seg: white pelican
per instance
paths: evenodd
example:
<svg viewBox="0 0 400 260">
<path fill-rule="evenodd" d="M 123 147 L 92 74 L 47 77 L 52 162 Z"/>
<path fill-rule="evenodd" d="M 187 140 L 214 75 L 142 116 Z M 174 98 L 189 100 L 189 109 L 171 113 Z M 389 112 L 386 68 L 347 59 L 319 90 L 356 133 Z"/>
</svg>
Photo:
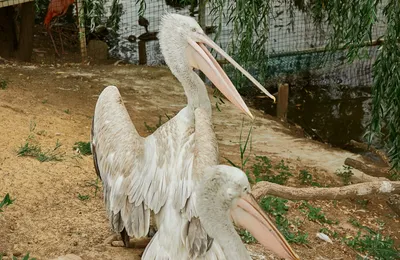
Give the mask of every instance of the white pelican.
<svg viewBox="0 0 400 260">
<path fill-rule="evenodd" d="M 159 36 L 161 49 L 167 64 L 184 88 L 188 103 L 176 116 L 160 127 L 150 136 L 143 138 L 137 132 L 127 112 L 117 88 L 112 86 L 105 88 L 99 97 L 95 110 L 91 135 L 92 150 L 97 174 L 102 179 L 105 205 L 112 229 L 122 235 L 125 245 L 129 244 L 129 237 L 143 238 L 148 234 L 150 221 L 150 210 L 154 212 L 158 231 L 148 246 L 142 259 L 188 259 L 206 255 L 211 259 L 220 259 L 221 251 L 217 244 L 211 247 L 212 239 L 208 236 L 197 217 L 193 198 L 194 189 L 201 178 L 193 173 L 194 143 L 195 134 L 194 109 L 201 107 L 211 116 L 211 106 L 204 83 L 192 69 L 200 69 L 229 100 L 252 118 L 251 113 L 230 80 L 204 45 L 212 47 L 235 66 L 265 93 L 273 98 L 262 86 L 219 47 L 205 35 L 202 29 L 193 18 L 175 14 L 168 14 L 163 17 Z"/>
</svg>

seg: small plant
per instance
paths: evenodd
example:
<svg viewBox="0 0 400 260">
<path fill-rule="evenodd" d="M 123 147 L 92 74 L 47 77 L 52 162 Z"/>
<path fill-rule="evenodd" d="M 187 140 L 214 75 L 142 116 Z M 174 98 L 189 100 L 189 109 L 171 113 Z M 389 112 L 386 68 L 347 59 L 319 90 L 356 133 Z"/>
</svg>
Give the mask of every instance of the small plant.
<svg viewBox="0 0 400 260">
<path fill-rule="evenodd" d="M 339 169 L 336 171 L 336 175 L 337 175 L 341 178 L 344 185 L 348 185 L 350 184 L 350 180 L 351 178 L 354 174 L 351 169 L 353 169 L 349 166 L 345 165 L 343 165 L 343 169 Z"/>
<path fill-rule="evenodd" d="M 84 201 L 89 200 L 90 196 L 89 198 L 89 195 L 82 195 L 79 193 L 77 197 L 78 197 L 79 200 Z"/>
<path fill-rule="evenodd" d="M 318 231 L 327 235 L 329 235 L 334 238 L 338 238 L 339 236 L 339 235 L 336 231 L 332 231 L 327 228 L 322 228 Z"/>
<path fill-rule="evenodd" d="M 6 89 L 8 84 L 6 80 L 0 80 L 0 89 L 5 90 Z"/>
<path fill-rule="evenodd" d="M 305 201 L 300 205 L 300 209 L 308 208 L 308 212 L 305 212 L 305 210 L 303 210 L 303 213 L 307 213 L 308 220 L 321 223 L 332 224 L 338 224 L 338 221 L 334 221 L 327 219 L 324 213 L 322 213 L 322 209 L 318 207 L 314 207 L 307 202 Z"/>
<path fill-rule="evenodd" d="M 216 100 L 216 104 L 215 102 L 216 108 L 220 113 L 221 111 L 221 110 L 219 106 L 222 104 L 225 104 L 222 98 L 221 97 L 222 95 L 220 91 L 216 88 L 215 87 L 213 94 L 213 96 Z"/>
<path fill-rule="evenodd" d="M 314 186 L 317 187 L 322 187 L 322 185 L 320 183 L 313 181 L 313 177 L 311 173 L 310 173 L 306 170 L 300 170 L 299 177 L 301 184 Z"/>
<path fill-rule="evenodd" d="M 275 222 L 277 227 L 284 236 L 287 241 L 291 243 L 305 244 L 308 243 L 308 234 L 302 232 L 298 230 L 294 231 L 291 230 L 291 227 L 298 229 L 301 223 L 297 222 L 293 223 L 287 219 L 286 215 L 288 210 L 288 206 L 286 204 L 287 200 L 271 196 L 267 196 L 261 200 L 260 205 L 265 211 L 269 213 L 275 217 Z"/>
<path fill-rule="evenodd" d="M 61 155 L 59 154 L 57 150 L 61 147 L 61 143 L 57 140 L 56 144 L 54 148 L 45 152 L 44 152 L 38 144 L 31 143 L 28 137 L 28 139 L 24 145 L 20 146 L 17 152 L 17 156 L 28 156 L 36 158 L 37 160 L 41 162 L 56 161 L 61 161 Z"/>
<path fill-rule="evenodd" d="M 272 171 L 272 166 L 271 162 L 268 157 L 264 156 L 256 156 L 256 162 L 253 166 L 253 174 L 256 180 L 252 180 L 253 182 L 266 181 L 279 184 L 284 185 L 292 174 L 289 172 L 289 168 L 288 166 L 284 164 L 283 160 L 277 165 L 273 168 L 279 172 L 278 174 L 274 174 Z"/>
<path fill-rule="evenodd" d="M 91 146 L 90 142 L 86 142 L 78 141 L 80 142 L 76 142 L 73 147 L 73 150 L 77 150 L 81 155 L 90 155 L 92 154 L 91 150 Z"/>
<path fill-rule="evenodd" d="M 65 109 L 64 111 L 66 114 L 70 114 L 70 110 L 69 109 Z"/>
<path fill-rule="evenodd" d="M 42 104 L 45 104 L 49 102 L 47 101 L 49 100 L 45 99 L 43 101 L 42 99 Z"/>
<path fill-rule="evenodd" d="M 357 202 L 356 203 L 360 205 L 362 208 L 366 208 L 369 202 L 369 200 L 367 199 L 359 199 L 355 201 Z"/>
<path fill-rule="evenodd" d="M 251 234 L 251 233 L 246 230 L 240 229 L 239 232 L 238 232 L 243 242 L 245 242 L 247 244 L 255 243 L 256 241 L 256 240 Z"/>
<path fill-rule="evenodd" d="M 358 251 L 363 253 L 375 257 L 372 259 L 381 260 L 392 260 L 399 259 L 399 252 L 394 245 L 394 241 L 390 237 L 386 237 L 379 233 L 373 234 L 364 235 L 362 236 L 360 231 L 358 231 L 357 236 L 352 239 L 344 239 L 344 242 L 349 246 Z"/>
<path fill-rule="evenodd" d="M 8 206 L 12 204 L 14 200 L 11 199 L 8 193 L 7 193 L 3 199 L 0 203 L 0 212 L 3 212 L 2 208 Z"/>
<path fill-rule="evenodd" d="M 96 197 L 97 193 L 100 188 L 100 179 L 98 178 L 96 178 L 96 180 L 88 182 L 87 181 L 87 186 L 93 186 L 95 188 L 94 197 Z"/>
</svg>

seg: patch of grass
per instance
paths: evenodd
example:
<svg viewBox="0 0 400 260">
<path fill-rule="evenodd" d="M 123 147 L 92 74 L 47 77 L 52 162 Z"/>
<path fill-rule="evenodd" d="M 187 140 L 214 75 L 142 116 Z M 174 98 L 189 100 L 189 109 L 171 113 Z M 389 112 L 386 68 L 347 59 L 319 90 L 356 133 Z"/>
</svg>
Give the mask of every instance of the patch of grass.
<svg viewBox="0 0 400 260">
<path fill-rule="evenodd" d="M 93 186 L 95 189 L 94 193 L 94 197 L 96 197 L 97 193 L 100 188 L 100 179 L 98 178 L 96 178 L 96 180 L 88 182 L 87 183 L 86 185 L 89 186 Z"/>
<path fill-rule="evenodd" d="M 344 242 L 350 247 L 351 247 L 357 251 L 368 255 L 369 256 L 373 256 L 375 260 L 394 260 L 399 259 L 400 256 L 399 251 L 395 248 L 394 241 L 390 237 L 386 237 L 379 233 L 365 235 L 361 235 L 360 230 L 355 237 L 351 239 L 344 239 Z"/>
<path fill-rule="evenodd" d="M 225 104 L 222 98 L 221 99 L 222 93 L 216 88 L 215 88 L 213 93 L 213 97 L 214 97 L 216 101 L 215 106 L 216 104 L 216 108 L 220 113 L 221 111 L 221 110 L 219 106 L 223 104 Z"/>
<path fill-rule="evenodd" d="M 311 173 L 310 173 L 306 170 L 300 170 L 299 177 L 301 184 L 305 185 L 309 185 L 317 187 L 322 187 L 322 185 L 320 183 L 313 181 L 313 177 Z"/>
<path fill-rule="evenodd" d="M 298 230 L 292 231 L 290 227 L 295 227 L 297 230 L 301 223 L 299 222 L 291 222 L 286 216 L 288 211 L 288 207 L 286 204 L 288 200 L 272 196 L 267 196 L 261 200 L 260 205 L 264 210 L 274 216 L 276 225 L 287 241 L 291 243 L 304 244 L 308 243 L 308 234 L 302 232 Z"/>
<path fill-rule="evenodd" d="M 62 160 L 61 156 L 58 151 L 58 150 L 61 146 L 61 142 L 60 144 L 58 140 L 57 141 L 54 148 L 47 151 L 43 151 L 39 144 L 37 144 L 32 141 L 28 139 L 24 145 L 21 145 L 17 151 L 17 156 L 27 156 L 36 158 L 38 161 L 43 162 L 56 161 L 60 161 Z"/>
<path fill-rule="evenodd" d="M 64 111 L 66 114 L 70 114 L 71 113 L 69 109 L 65 109 Z"/>
<path fill-rule="evenodd" d="M 243 242 L 247 244 L 255 243 L 256 241 L 256 240 L 251 234 L 251 233 L 246 230 L 240 229 L 239 232 L 238 232 Z"/>
<path fill-rule="evenodd" d="M 0 212 L 3 212 L 2 208 L 5 207 L 6 207 L 12 204 L 14 200 L 11 199 L 8 193 L 7 193 L 3 199 L 0 203 Z"/>
<path fill-rule="evenodd" d="M 283 160 L 280 161 L 279 164 L 274 167 L 272 166 L 271 162 L 268 157 L 264 156 L 256 156 L 256 162 L 253 166 L 253 173 L 256 179 L 252 182 L 266 181 L 279 184 L 282 185 L 286 184 L 290 176 L 294 176 L 289 172 L 289 167 L 285 164 Z M 271 169 L 273 168 L 278 171 L 278 174 L 274 174 Z"/>
<path fill-rule="evenodd" d="M 363 208 L 366 208 L 369 202 L 369 200 L 367 199 L 357 199 L 356 202 L 358 204 Z"/>
<path fill-rule="evenodd" d="M 336 175 L 338 175 L 341 179 L 344 185 L 348 185 L 352 182 L 350 182 L 351 177 L 355 174 L 352 171 L 352 167 L 346 165 L 342 165 L 343 169 L 339 169 L 336 171 Z"/>
<path fill-rule="evenodd" d="M 49 102 L 47 101 L 49 100 L 45 99 L 43 101 L 42 99 L 42 104 L 45 104 Z"/>
<path fill-rule="evenodd" d="M 0 89 L 5 90 L 7 88 L 8 82 L 5 80 L 0 80 Z"/>
<path fill-rule="evenodd" d="M 92 154 L 91 150 L 91 146 L 90 142 L 86 142 L 78 141 L 80 142 L 76 142 L 73 147 L 73 150 L 77 150 L 80 154 L 85 156 L 86 155 L 90 155 Z"/>
<path fill-rule="evenodd" d="M 78 197 L 79 200 L 84 201 L 91 199 L 90 198 L 90 196 L 88 195 L 82 195 L 79 193 L 77 197 Z"/>
<path fill-rule="evenodd" d="M 22 259 L 23 260 L 36 260 L 36 258 L 30 258 L 30 256 L 28 252 Z M 1 252 L 0 254 L 0 260 L 4 259 L 3 258 L 3 254 Z M 18 258 L 14 256 L 12 256 L 12 260 L 18 260 Z"/>
<path fill-rule="evenodd" d="M 300 209 L 303 209 L 302 211 L 302 212 L 307 214 L 307 215 L 308 220 L 315 222 L 330 224 L 337 224 L 340 222 L 336 221 L 333 221 L 327 218 L 323 212 L 322 214 L 322 209 L 318 207 L 314 207 L 307 202 L 305 201 L 300 205 Z M 304 210 L 306 208 L 308 209 L 308 213 Z"/>
</svg>

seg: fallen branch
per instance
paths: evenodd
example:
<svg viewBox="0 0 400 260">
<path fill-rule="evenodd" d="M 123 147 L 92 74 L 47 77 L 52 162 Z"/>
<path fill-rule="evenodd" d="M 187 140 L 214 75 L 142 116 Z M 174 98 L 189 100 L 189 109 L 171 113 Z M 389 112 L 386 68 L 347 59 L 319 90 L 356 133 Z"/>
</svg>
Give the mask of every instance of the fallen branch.
<svg viewBox="0 0 400 260">
<path fill-rule="evenodd" d="M 365 173 L 366 174 L 376 177 L 388 177 L 389 175 L 390 167 L 385 167 L 381 168 L 370 165 L 368 165 L 360 161 L 350 158 L 346 158 L 345 163 L 344 161 L 345 164 Z"/>
<path fill-rule="evenodd" d="M 297 200 L 337 200 L 358 197 L 363 197 L 376 194 L 400 194 L 400 181 L 378 181 L 355 184 L 341 187 L 325 188 L 318 188 L 314 187 L 306 188 L 297 188 L 284 186 L 273 183 L 263 181 L 254 185 L 252 193 L 257 200 L 264 196 L 268 195 L 272 195 L 288 199 Z"/>
</svg>

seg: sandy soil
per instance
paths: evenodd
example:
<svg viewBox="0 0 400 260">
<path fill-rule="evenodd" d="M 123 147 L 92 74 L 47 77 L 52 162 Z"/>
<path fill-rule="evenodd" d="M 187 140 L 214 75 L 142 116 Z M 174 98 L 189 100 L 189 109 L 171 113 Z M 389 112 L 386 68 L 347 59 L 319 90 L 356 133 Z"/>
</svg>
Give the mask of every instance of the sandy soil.
<svg viewBox="0 0 400 260">
<path fill-rule="evenodd" d="M 110 65 L 84 66 L 67 62 L 61 65 L 16 64 L 0 64 L 0 80 L 7 81 L 7 88 L 0 92 L 0 199 L 8 192 L 15 201 L 0 214 L 0 252 L 6 252 L 9 260 L 11 254 L 24 254 L 28 252 L 38 259 L 50 259 L 68 253 L 79 255 L 83 259 L 138 259 L 142 249 L 113 248 L 103 242 L 111 235 L 103 206 L 101 189 L 96 193 L 93 184 L 96 179 L 91 156 L 81 156 L 72 148 L 75 142 L 89 140 L 90 126 L 95 103 L 100 92 L 106 85 L 115 85 L 119 87 L 126 106 L 140 134 L 145 135 L 150 134 L 144 123 L 154 127 L 157 123 L 159 114 L 166 121 L 165 114 L 174 115 L 185 105 L 185 99 L 182 88 L 166 68 L 141 67 L 129 65 L 114 66 Z M 297 129 L 290 129 L 259 111 L 251 110 L 257 118 L 254 122 L 251 159 L 246 168 L 250 169 L 256 155 L 267 155 L 274 163 L 285 160 L 294 176 L 288 181 L 291 186 L 299 186 L 298 174 L 300 169 L 307 169 L 320 184 L 339 185 L 340 181 L 333 172 L 342 167 L 346 157 L 359 158 L 357 155 L 300 137 Z M 316 201 L 311 204 L 320 207 L 329 219 L 341 221 L 338 225 L 321 224 L 309 221 L 299 209 L 300 202 L 290 202 L 289 218 L 304 221 L 300 229 L 309 234 L 307 245 L 292 245 L 302 259 L 355 259 L 357 253 L 337 239 L 331 245 L 315 237 L 320 228 L 326 227 L 339 233 L 341 237 L 353 236 L 359 231 L 347 222 L 352 217 L 371 228 L 378 229 L 379 223 L 384 222 L 382 233 L 393 237 L 398 245 L 400 241 L 399 219 L 386 205 L 383 198 L 370 198 L 365 208 L 354 200 L 338 201 Z M 226 163 L 225 157 L 240 164 L 239 139 L 243 115 L 226 101 L 219 112 L 214 108 L 214 126 L 220 146 L 221 162 Z M 42 162 L 30 157 L 17 157 L 17 151 L 30 137 L 29 141 L 40 145 L 44 151 L 53 149 L 57 141 L 63 145 L 57 151 L 62 157 L 61 161 Z M 252 244 L 248 247 L 256 254 L 270 256 L 257 244 Z M 354 170 L 356 177 L 353 181 L 374 179 Z M 251 123 L 245 118 L 243 131 L 246 135 Z M 79 200 L 79 195 L 89 195 L 89 200 Z"/>
</svg>

